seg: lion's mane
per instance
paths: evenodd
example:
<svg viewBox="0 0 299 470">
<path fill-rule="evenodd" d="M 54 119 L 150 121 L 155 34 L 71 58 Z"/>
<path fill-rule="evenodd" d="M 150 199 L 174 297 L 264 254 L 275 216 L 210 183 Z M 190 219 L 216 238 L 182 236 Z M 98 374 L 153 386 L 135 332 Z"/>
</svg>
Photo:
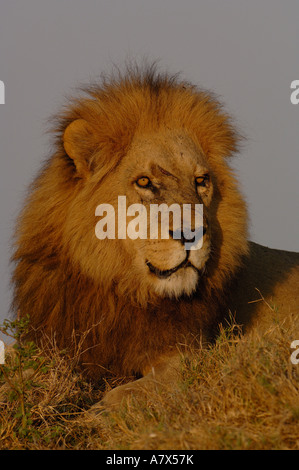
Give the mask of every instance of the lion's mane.
<svg viewBox="0 0 299 470">
<path fill-rule="evenodd" d="M 247 217 L 245 204 L 241 196 L 233 173 L 226 160 L 237 151 L 239 137 L 228 115 L 223 111 L 220 103 L 213 95 L 175 77 L 157 73 L 155 66 L 142 70 L 128 70 L 125 74 L 103 79 L 100 84 L 86 88 L 83 95 L 70 101 L 55 121 L 55 150 L 31 186 L 25 206 L 18 221 L 14 257 L 14 308 L 22 316 L 29 314 L 36 333 L 54 335 L 59 346 L 72 348 L 83 338 L 81 363 L 89 377 L 96 379 L 105 373 L 124 374 L 140 374 L 157 357 L 167 353 L 183 337 L 193 338 L 214 328 L 225 307 L 225 293 L 228 282 L 236 273 L 247 250 Z M 109 194 L 110 188 L 105 185 L 105 177 L 117 166 L 129 149 L 134 135 L 141 132 L 156 133 L 163 129 L 184 130 L 202 150 L 215 176 L 216 184 L 217 212 L 212 224 L 212 252 L 196 293 L 190 297 L 152 299 L 141 292 L 142 286 L 130 273 L 130 259 L 123 257 L 119 267 L 119 284 L 113 281 L 109 260 L 119 255 L 107 247 L 96 262 L 101 266 L 102 280 L 94 275 L 92 251 L 84 246 L 85 228 L 79 223 L 84 200 L 92 199 L 99 189 L 102 195 Z M 85 119 L 93 129 L 97 137 L 96 146 L 87 133 L 80 143 L 89 170 L 100 166 L 98 182 L 87 183 L 79 176 L 73 161 L 68 156 L 63 145 L 63 135 L 67 126 L 77 119 Z M 67 215 L 70 211 L 73 215 L 73 224 L 68 228 Z M 93 212 L 89 221 L 93 230 L 95 224 Z"/>
</svg>

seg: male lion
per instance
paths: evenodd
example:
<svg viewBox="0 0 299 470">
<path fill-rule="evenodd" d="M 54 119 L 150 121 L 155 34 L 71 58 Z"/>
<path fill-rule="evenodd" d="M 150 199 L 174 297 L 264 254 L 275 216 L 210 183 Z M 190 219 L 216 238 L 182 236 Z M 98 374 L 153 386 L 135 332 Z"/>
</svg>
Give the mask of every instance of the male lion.
<svg viewBox="0 0 299 470">
<path fill-rule="evenodd" d="M 228 160 L 237 151 L 239 138 L 230 119 L 212 95 L 174 77 L 157 73 L 154 66 L 143 70 L 128 70 L 125 75 L 103 80 L 101 84 L 89 88 L 84 96 L 71 102 L 59 117 L 56 129 L 56 149 L 33 184 L 28 200 L 19 220 L 16 240 L 14 281 L 15 285 L 14 306 L 21 316 L 29 314 L 36 334 L 54 334 L 59 347 L 72 349 L 81 339 L 82 345 L 80 363 L 87 376 L 95 381 L 105 374 L 135 376 L 139 380 L 116 388 L 107 394 L 104 402 L 108 406 L 117 405 L 128 393 L 175 379 L 182 345 L 193 346 L 211 341 L 219 323 L 229 311 L 236 313 L 236 320 L 248 326 L 254 318 L 266 323 L 271 313 L 264 302 L 247 303 L 259 299 L 258 289 L 266 299 L 272 296 L 289 311 L 298 313 L 298 254 L 268 249 L 247 241 L 247 216 L 246 207 Z M 203 230 L 202 249 L 186 251 L 183 233 L 179 239 L 173 236 L 174 228 L 170 219 L 169 239 L 132 239 L 128 237 L 99 240 L 95 235 L 95 208 L 102 203 L 111 204 L 115 209 L 118 223 L 117 200 L 120 195 L 126 195 L 128 205 L 141 202 L 147 209 L 152 204 L 203 204 Z"/>
</svg>

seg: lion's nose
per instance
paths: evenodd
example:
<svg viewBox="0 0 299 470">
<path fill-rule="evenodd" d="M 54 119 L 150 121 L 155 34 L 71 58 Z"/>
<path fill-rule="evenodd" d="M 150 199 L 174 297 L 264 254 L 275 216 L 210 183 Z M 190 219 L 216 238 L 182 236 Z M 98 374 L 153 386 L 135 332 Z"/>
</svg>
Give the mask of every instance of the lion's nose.
<svg viewBox="0 0 299 470">
<path fill-rule="evenodd" d="M 192 237 L 187 238 L 184 232 L 180 230 L 169 230 L 170 237 L 181 242 L 182 245 L 185 245 L 185 243 L 192 243 L 195 241 L 196 235 L 195 233 Z M 207 230 L 205 226 L 203 226 L 202 229 L 202 236 L 204 236 Z"/>
</svg>

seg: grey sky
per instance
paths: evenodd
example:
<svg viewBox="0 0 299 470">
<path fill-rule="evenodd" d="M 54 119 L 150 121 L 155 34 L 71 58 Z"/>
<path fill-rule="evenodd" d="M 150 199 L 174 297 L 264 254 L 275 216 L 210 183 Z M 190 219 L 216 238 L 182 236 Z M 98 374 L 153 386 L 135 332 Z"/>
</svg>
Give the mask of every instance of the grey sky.
<svg viewBox="0 0 299 470">
<path fill-rule="evenodd" d="M 6 103 L 0 105 L 1 190 L 0 197 L 1 223 L 0 250 L 1 301 L 0 320 L 7 316 L 10 299 L 9 283 L 10 271 L 8 264 L 13 223 L 20 208 L 27 187 L 50 150 L 48 137 L 45 133 L 47 118 L 60 108 L 66 94 L 71 94 L 76 86 L 96 79 L 102 71 L 109 71 L 113 63 L 122 66 L 127 58 L 140 59 L 160 59 L 161 68 L 174 72 L 182 71 L 182 77 L 219 94 L 248 140 L 234 166 L 239 175 L 251 214 L 251 240 L 271 247 L 299 251 L 299 222 L 298 213 L 299 191 L 298 179 L 299 169 L 299 105 L 291 105 L 291 81 L 299 79 L 299 1 L 293 0 L 179 0 L 0 0 L 0 79 L 5 83 Z"/>
</svg>

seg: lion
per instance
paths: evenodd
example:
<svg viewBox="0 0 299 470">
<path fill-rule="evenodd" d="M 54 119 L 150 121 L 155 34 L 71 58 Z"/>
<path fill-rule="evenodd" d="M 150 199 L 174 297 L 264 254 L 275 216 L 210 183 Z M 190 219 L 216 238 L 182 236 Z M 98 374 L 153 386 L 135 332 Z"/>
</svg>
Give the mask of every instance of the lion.
<svg viewBox="0 0 299 470">
<path fill-rule="evenodd" d="M 230 166 L 230 159 L 238 153 L 241 138 L 235 124 L 214 95 L 174 76 L 158 72 L 154 65 L 143 69 L 133 68 L 86 88 L 83 95 L 69 101 L 55 121 L 55 149 L 34 181 L 17 225 L 14 256 L 14 307 L 21 317 L 28 314 L 36 336 L 53 335 L 59 347 L 71 350 L 81 341 L 80 367 L 87 378 L 96 383 L 105 376 L 135 377 L 135 381 L 117 387 L 108 392 L 102 402 L 107 408 L 118 406 L 130 394 L 175 381 L 180 367 L 182 350 L 211 344 L 221 323 L 230 312 L 245 327 L 266 325 L 271 316 L 265 303 L 254 300 L 275 298 L 278 303 L 294 314 L 298 313 L 298 254 L 266 248 L 248 241 L 248 210 L 236 177 Z M 127 204 L 142 203 L 147 209 L 152 204 L 203 205 L 202 245 L 200 249 L 186 251 L 183 232 L 179 238 L 174 237 L 174 220 L 170 218 L 169 238 L 142 239 L 125 237 L 98 239 L 95 235 L 95 208 L 102 203 L 113 205 L 118 224 L 117 200 L 120 195 L 126 196 Z"/>
</svg>

